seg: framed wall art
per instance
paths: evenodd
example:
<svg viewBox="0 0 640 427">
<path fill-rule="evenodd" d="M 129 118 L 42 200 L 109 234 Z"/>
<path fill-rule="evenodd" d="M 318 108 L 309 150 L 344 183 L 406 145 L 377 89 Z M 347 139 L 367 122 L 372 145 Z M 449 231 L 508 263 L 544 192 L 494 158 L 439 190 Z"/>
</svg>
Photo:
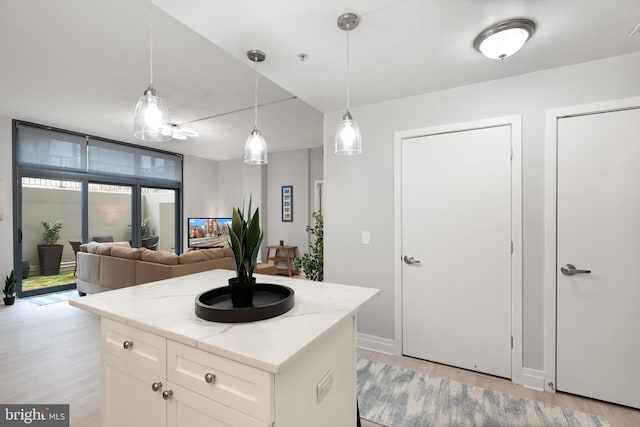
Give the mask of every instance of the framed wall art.
<svg viewBox="0 0 640 427">
<path fill-rule="evenodd" d="M 291 185 L 281 186 L 281 197 L 282 209 L 281 207 L 282 222 L 293 222 L 293 186 Z"/>
</svg>

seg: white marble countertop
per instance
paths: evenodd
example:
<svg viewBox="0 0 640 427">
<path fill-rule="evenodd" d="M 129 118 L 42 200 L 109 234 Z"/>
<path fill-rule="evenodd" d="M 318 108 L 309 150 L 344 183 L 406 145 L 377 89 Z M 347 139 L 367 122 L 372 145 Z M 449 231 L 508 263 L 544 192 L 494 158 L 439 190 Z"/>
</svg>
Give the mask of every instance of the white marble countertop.
<svg viewBox="0 0 640 427">
<path fill-rule="evenodd" d="M 219 269 L 91 295 L 68 301 L 70 305 L 209 352 L 273 373 L 278 373 L 297 358 L 302 352 L 348 317 L 352 316 L 366 302 L 377 294 L 380 290 L 370 288 L 342 285 L 324 282 L 320 283 L 281 276 L 254 275 L 259 283 L 272 283 L 291 287 L 295 292 L 295 305 L 289 312 L 271 319 L 245 323 L 219 323 L 202 320 L 195 315 L 195 297 L 207 290 L 227 285 L 227 279 L 235 275 L 233 271 Z"/>
</svg>

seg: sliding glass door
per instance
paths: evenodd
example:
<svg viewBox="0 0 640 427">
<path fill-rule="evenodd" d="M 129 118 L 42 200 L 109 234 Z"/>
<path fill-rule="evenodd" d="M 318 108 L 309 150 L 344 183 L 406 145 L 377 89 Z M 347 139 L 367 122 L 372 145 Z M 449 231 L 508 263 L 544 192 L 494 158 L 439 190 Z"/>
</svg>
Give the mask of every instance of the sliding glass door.
<svg viewBox="0 0 640 427">
<path fill-rule="evenodd" d="M 89 182 L 88 187 L 88 241 L 105 242 L 131 242 L 132 238 L 132 196 L 133 192 L 131 186 Z"/>
<path fill-rule="evenodd" d="M 33 295 L 73 288 L 75 284 L 75 251 L 81 242 L 81 181 L 61 180 L 32 176 L 22 176 L 21 181 L 21 218 L 22 256 L 21 269 L 22 279 L 17 296 Z"/>
<path fill-rule="evenodd" d="M 141 226 L 141 247 L 146 247 L 153 250 L 175 253 L 177 245 L 176 242 L 176 202 L 177 194 L 176 190 L 145 187 L 141 188 L 141 209 L 142 215 Z"/>
</svg>

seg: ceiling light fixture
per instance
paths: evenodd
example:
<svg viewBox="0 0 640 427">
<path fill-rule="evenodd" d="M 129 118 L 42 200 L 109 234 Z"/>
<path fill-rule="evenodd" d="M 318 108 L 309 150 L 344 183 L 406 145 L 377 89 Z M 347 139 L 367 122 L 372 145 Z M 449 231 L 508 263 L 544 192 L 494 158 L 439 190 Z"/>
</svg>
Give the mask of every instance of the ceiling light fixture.
<svg viewBox="0 0 640 427">
<path fill-rule="evenodd" d="M 536 29 L 535 23 L 528 19 L 512 19 L 495 24 L 481 32 L 474 41 L 474 48 L 490 59 L 503 59 L 516 53 L 534 33 Z"/>
<path fill-rule="evenodd" d="M 349 32 L 357 27 L 360 19 L 355 13 L 346 13 L 341 15 L 337 19 L 337 24 L 340 29 L 346 32 L 347 36 L 347 109 L 337 129 L 335 139 L 335 154 L 340 155 L 356 155 L 362 153 L 362 146 L 361 135 L 358 124 L 353 118 L 349 110 L 350 104 L 350 100 L 349 49 Z"/>
<path fill-rule="evenodd" d="M 258 89 L 258 79 L 257 66 L 258 62 L 263 62 L 266 58 L 265 53 L 259 50 L 251 50 L 247 52 L 248 58 L 254 62 L 255 85 L 254 86 L 254 128 L 247 140 L 245 145 L 244 158 L 244 162 L 248 164 L 253 164 L 262 165 L 268 163 L 268 157 L 266 141 L 265 140 L 257 128 L 258 112 L 258 101 L 257 97 Z"/>
<path fill-rule="evenodd" d="M 153 86 L 153 31 L 152 0 L 149 0 L 149 18 L 150 40 L 150 82 L 148 87 L 139 99 L 135 109 L 134 124 L 134 136 L 139 139 L 149 141 L 167 141 L 172 139 L 172 133 L 171 122 L 168 109 Z"/>
<path fill-rule="evenodd" d="M 185 140 L 189 137 L 195 137 L 199 136 L 199 133 L 195 131 L 183 128 L 179 125 L 175 124 L 171 124 L 171 135 L 172 139 L 181 140 Z"/>
</svg>

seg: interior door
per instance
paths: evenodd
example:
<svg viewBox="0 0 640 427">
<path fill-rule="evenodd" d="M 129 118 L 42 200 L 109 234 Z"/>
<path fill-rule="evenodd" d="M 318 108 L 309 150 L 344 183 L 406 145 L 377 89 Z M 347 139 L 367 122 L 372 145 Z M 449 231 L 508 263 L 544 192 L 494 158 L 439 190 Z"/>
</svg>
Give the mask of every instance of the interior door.
<svg viewBox="0 0 640 427">
<path fill-rule="evenodd" d="M 640 336 L 637 329 L 640 324 L 640 270 L 639 266 L 640 250 L 640 109 L 628 110 L 564 118 L 558 120 L 557 247 L 557 389 L 563 391 L 640 408 L 640 393 L 636 390 L 640 380 Z"/>
<path fill-rule="evenodd" d="M 403 327 L 403 354 L 499 376 L 511 378 L 511 163 L 510 158 L 511 126 L 505 125 L 402 140 L 402 244 L 404 259 L 402 275 Z"/>
</svg>

